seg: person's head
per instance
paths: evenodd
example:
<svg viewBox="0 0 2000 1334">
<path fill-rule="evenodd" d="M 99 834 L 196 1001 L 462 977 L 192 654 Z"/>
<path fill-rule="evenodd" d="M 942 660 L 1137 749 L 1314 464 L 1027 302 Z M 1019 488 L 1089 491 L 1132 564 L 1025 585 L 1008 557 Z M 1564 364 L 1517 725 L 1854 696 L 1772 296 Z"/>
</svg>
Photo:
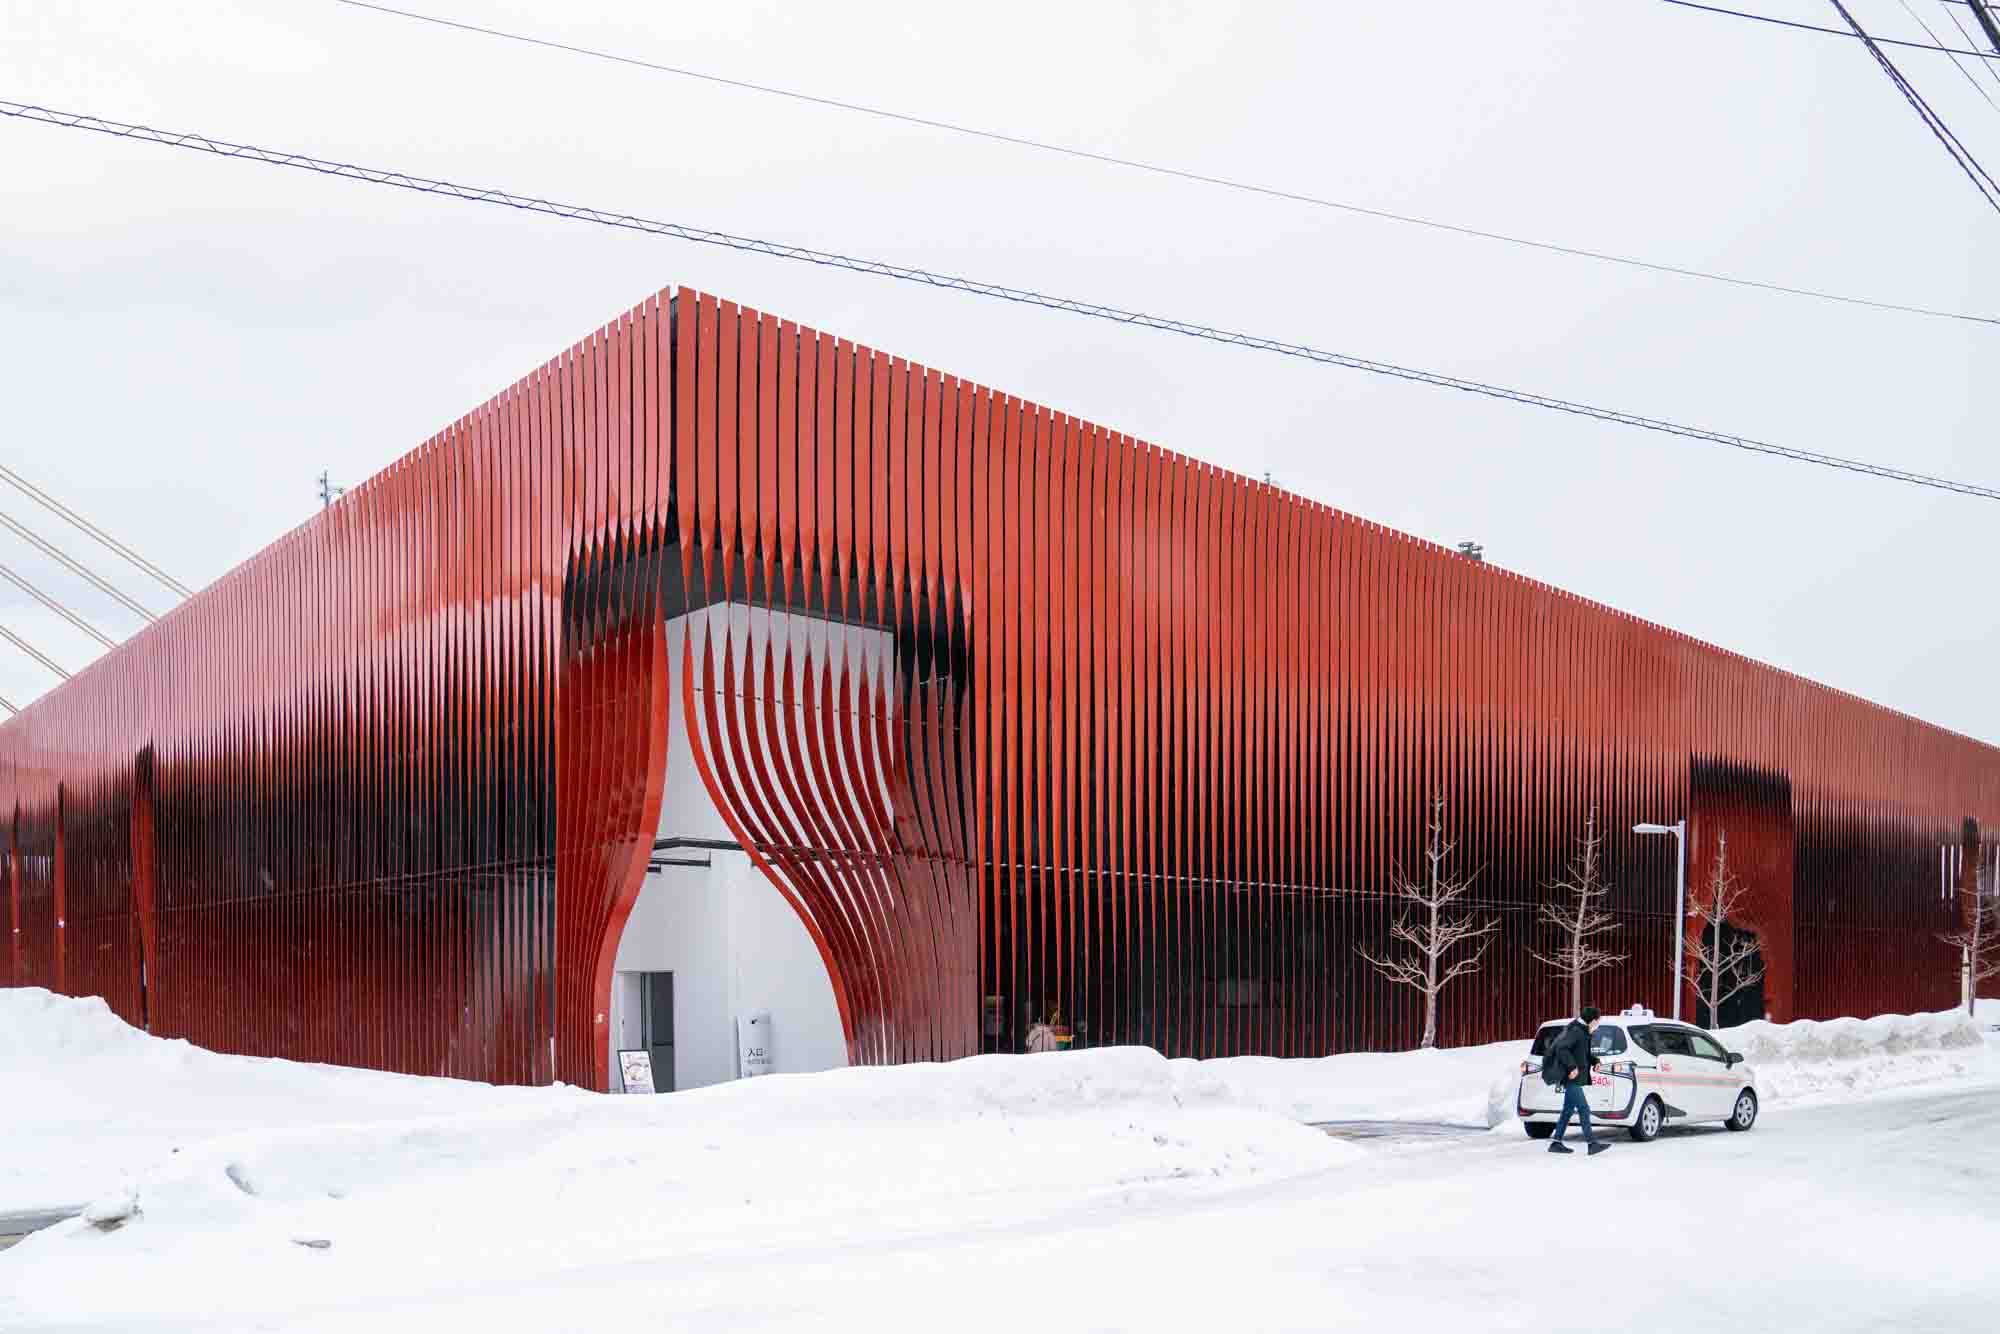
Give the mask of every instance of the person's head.
<svg viewBox="0 0 2000 1334">
<path fill-rule="evenodd" d="M 1585 1006 L 1580 1010 L 1579 1017 L 1589 1030 L 1594 1031 L 1600 1019 L 1600 1011 L 1594 1007 Z"/>
</svg>

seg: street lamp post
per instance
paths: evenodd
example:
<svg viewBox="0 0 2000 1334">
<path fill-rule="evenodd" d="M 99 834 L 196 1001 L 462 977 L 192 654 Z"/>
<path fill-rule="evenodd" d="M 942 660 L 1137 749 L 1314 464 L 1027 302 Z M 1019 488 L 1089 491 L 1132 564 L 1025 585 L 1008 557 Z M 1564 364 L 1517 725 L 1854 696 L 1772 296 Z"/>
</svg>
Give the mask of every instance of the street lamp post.
<svg viewBox="0 0 2000 1334">
<path fill-rule="evenodd" d="M 1634 833 L 1648 835 L 1672 835 L 1676 842 L 1676 904 L 1673 921 L 1674 943 L 1672 954 L 1672 1016 L 1677 1022 L 1681 1017 L 1682 978 L 1685 924 L 1684 920 L 1686 879 L 1685 819 L 1670 825 L 1643 823 L 1632 826 Z"/>
</svg>

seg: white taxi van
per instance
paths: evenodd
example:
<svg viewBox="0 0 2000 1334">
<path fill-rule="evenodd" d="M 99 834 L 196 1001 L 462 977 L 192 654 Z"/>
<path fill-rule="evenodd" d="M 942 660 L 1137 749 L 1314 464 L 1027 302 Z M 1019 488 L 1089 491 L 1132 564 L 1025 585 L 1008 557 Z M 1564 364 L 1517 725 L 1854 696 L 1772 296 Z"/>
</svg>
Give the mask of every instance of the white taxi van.
<svg viewBox="0 0 2000 1334">
<path fill-rule="evenodd" d="M 1593 1054 L 1599 1059 L 1585 1093 L 1594 1123 L 1627 1127 L 1635 1141 L 1651 1141 L 1669 1123 L 1720 1122 L 1733 1132 L 1753 1127 L 1760 1109 L 1755 1074 L 1740 1053 L 1730 1052 L 1707 1031 L 1687 1023 L 1659 1018 L 1637 1005 L 1618 1016 L 1604 1015 L 1593 1034 Z M 1551 1137 L 1563 1106 L 1563 1088 L 1543 1083 L 1540 1059 L 1570 1020 L 1549 1021 L 1538 1030 L 1527 1060 L 1521 1061 L 1517 1110 L 1529 1138 L 1544 1139 Z"/>
</svg>

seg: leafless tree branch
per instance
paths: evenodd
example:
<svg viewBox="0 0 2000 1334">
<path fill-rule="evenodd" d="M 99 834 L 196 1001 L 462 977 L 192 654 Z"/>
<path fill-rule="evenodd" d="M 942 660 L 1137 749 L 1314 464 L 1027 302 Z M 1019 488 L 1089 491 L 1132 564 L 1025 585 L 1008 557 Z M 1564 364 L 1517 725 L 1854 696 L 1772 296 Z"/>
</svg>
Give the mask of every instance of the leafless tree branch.
<svg viewBox="0 0 2000 1334">
<path fill-rule="evenodd" d="M 1390 941 L 1404 951 L 1380 954 L 1358 946 L 1357 953 L 1388 981 L 1415 989 L 1424 999 L 1423 1047 L 1436 1046 L 1438 997 L 1450 982 L 1478 971 L 1499 924 L 1497 919 L 1484 919 L 1468 914 L 1448 915 L 1448 910 L 1471 889 L 1474 877 L 1455 877 L 1446 867 L 1457 842 L 1446 835 L 1443 799 L 1433 798 L 1423 858 L 1427 872 L 1420 882 L 1397 871 L 1391 876 L 1391 891 L 1409 905 L 1389 930 Z M 1447 961 L 1447 956 L 1477 941 L 1477 949 L 1469 956 Z"/>
<path fill-rule="evenodd" d="M 1686 947 L 1685 966 L 1687 980 L 1700 991 L 1705 978 L 1709 1024 L 1717 1024 L 1720 1004 L 1763 979 L 1765 971 L 1757 941 L 1753 938 L 1720 939 L 1719 927 L 1740 918 L 1749 891 L 1727 868 L 1727 836 L 1719 834 L 1715 862 L 1707 882 L 1696 891 L 1692 908 L 1703 927 Z"/>
<path fill-rule="evenodd" d="M 1597 939 L 1617 929 L 1617 920 L 1602 907 L 1611 887 L 1601 878 L 1601 850 L 1604 839 L 1597 822 L 1597 809 L 1592 806 L 1584 830 L 1563 874 L 1549 885 L 1564 896 L 1563 902 L 1541 904 L 1538 919 L 1559 932 L 1557 948 L 1545 953 L 1530 949 L 1530 956 L 1569 980 L 1571 1014 L 1581 1009 L 1583 981 L 1588 975 L 1624 960 L 1625 956 L 1603 947 Z"/>
<path fill-rule="evenodd" d="M 1967 983 L 1967 1007 L 1972 1010 L 1982 983 L 2000 975 L 2000 891 L 1991 896 L 1982 894 L 1975 872 L 1972 899 L 1961 911 L 1968 924 L 1958 931 L 1941 934 L 1938 938 L 1958 952 L 1957 964 L 1963 982 Z"/>
</svg>

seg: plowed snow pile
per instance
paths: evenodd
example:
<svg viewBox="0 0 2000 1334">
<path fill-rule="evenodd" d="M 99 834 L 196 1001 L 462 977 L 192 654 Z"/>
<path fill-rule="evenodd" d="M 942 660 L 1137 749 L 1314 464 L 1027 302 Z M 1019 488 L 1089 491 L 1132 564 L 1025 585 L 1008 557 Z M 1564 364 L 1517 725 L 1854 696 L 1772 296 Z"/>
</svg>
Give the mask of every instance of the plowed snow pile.
<svg viewBox="0 0 2000 1334">
<path fill-rule="evenodd" d="M 1480 1046 L 1393 1053 L 1350 1053 L 1314 1059 L 1232 1058 L 1177 1064 L 1200 1069 L 1228 1084 L 1238 1100 L 1303 1121 L 1416 1120 L 1494 1126 L 1511 1118 L 1519 1062 L 1529 1051 L 1526 1040 Z M 1767 1105 L 1833 1096 L 1852 1096 L 1980 1072 L 1988 1061 L 1979 1025 L 1961 1011 L 1934 1014 L 1771 1024 L 1762 1021 L 1716 1032 L 1728 1049 L 1743 1052 L 1755 1069 Z"/>
<path fill-rule="evenodd" d="M 485 1107 L 458 1087 L 410 1092 L 412 1102 L 436 1094 L 443 1116 L 229 1132 L 171 1147 L 141 1173 L 97 1197 L 85 1217 L 32 1238 L 2 1264 L 42 1251 L 51 1262 L 16 1274 L 16 1314 L 54 1315 L 73 1294 L 72 1261 L 117 1267 L 119 1285 L 92 1298 L 97 1318 L 143 1315 L 184 1269 L 231 1257 L 233 1301 L 266 1310 L 434 1288 L 439 1267 L 476 1252 L 482 1269 L 515 1278 L 696 1248 L 717 1235 L 754 1235 L 770 1243 L 837 1238 L 855 1226 L 917 1233 L 977 1217 L 984 1228 L 1028 1221 L 1061 1204 L 1277 1181 L 1349 1162 L 1364 1151 L 1233 1099 L 1226 1084 L 1138 1047 L 1031 1057 L 977 1057 L 957 1062 L 773 1077 L 649 1099 L 484 1089 Z M 252 1073 L 272 1106 L 340 1115 L 324 1094 L 353 1078 L 364 1090 L 350 1101 L 379 1110 L 378 1075 L 216 1056 L 128 1033 L 123 1077 L 68 1090 L 70 1153 L 90 1154 L 93 1119 L 127 1093 L 142 1104 L 151 1069 L 129 1065 L 149 1047 L 169 1047 L 168 1082 L 178 1084 L 188 1065 L 212 1062 L 209 1096 L 224 1098 L 237 1067 Z M 42 996 L 45 1013 L 73 1007 L 78 1030 L 116 1023 L 98 1007 Z M 39 1129 L 44 1153 L 63 1152 L 56 1126 Z M 65 1081 L 52 1074 L 39 1087 L 52 1093 Z"/>
<path fill-rule="evenodd" d="M 0 988 L 0 1187 L 0 1212 L 72 1206 L 89 1200 L 116 1183 L 121 1173 L 151 1166 L 179 1148 L 218 1134 L 340 1122 L 381 1121 L 516 1106 L 550 1106 L 590 1098 L 574 1088 L 528 1089 L 213 1053 L 183 1041 L 154 1038 L 122 1022 L 99 997 L 71 998 L 36 988 Z"/>
<path fill-rule="evenodd" d="M 1775 1024 L 1759 1021 L 1717 1032 L 1727 1048 L 1743 1053 L 1754 1069 L 1767 1104 L 1850 1096 L 1972 1074 L 1984 1069 L 1989 1058 L 1979 1025 L 1962 1010 L 1944 1013 Z"/>
<path fill-rule="evenodd" d="M 1526 1040 L 1475 1046 L 1388 1053 L 1346 1053 L 1319 1058 L 1289 1059 L 1251 1056 L 1175 1062 L 1191 1070 L 1198 1068 L 1227 1083 L 1239 1100 L 1305 1122 L 1405 1120 L 1492 1126 L 1512 1115 L 1513 1078 L 1530 1045 Z"/>
</svg>

